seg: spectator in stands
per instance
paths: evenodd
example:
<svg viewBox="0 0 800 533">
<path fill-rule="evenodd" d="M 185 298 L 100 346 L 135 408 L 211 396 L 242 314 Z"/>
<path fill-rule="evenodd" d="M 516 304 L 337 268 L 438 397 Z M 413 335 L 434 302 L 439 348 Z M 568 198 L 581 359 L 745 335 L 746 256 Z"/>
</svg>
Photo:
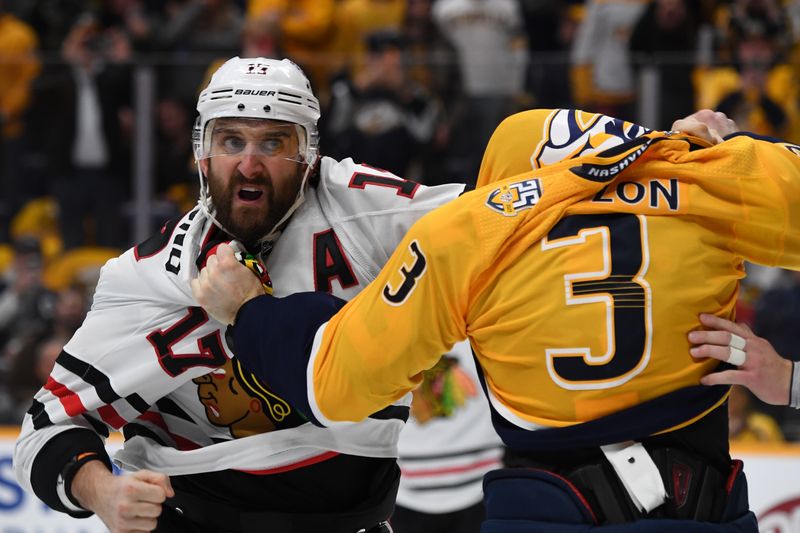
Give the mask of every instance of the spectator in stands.
<svg viewBox="0 0 800 533">
<path fill-rule="evenodd" d="M 464 98 L 459 116 L 454 119 L 448 177 L 461 182 L 474 184 L 486 143 L 496 127 L 504 118 L 517 110 L 517 103 L 522 99 L 527 61 L 527 46 L 522 23 L 522 16 L 518 0 L 440 0 L 433 5 L 433 16 L 440 30 L 455 48 L 459 64 Z"/>
<path fill-rule="evenodd" d="M 90 300 L 89 294 L 94 291 L 94 287 L 88 287 L 75 283 L 59 291 L 54 309 L 53 323 L 50 329 L 50 336 L 61 338 L 65 340 L 70 338 L 82 323 L 85 318 L 90 306 L 89 304 Z"/>
<path fill-rule="evenodd" d="M 45 384 L 52 370 L 56 360 L 62 349 L 68 339 L 57 336 L 53 336 L 47 338 L 39 343 L 36 353 L 35 370 L 36 379 L 38 384 L 34 391 Z"/>
<path fill-rule="evenodd" d="M 781 41 L 781 45 L 788 45 L 790 40 L 787 15 L 780 0 L 734 0 L 730 2 L 718 2 L 716 21 L 718 37 L 718 46 L 722 61 L 730 61 L 735 58 L 737 45 L 742 36 L 752 34 L 770 36 Z"/>
<path fill-rule="evenodd" d="M 159 45 L 159 33 L 162 17 L 156 3 L 145 0 L 108 0 L 99 4 L 96 13 L 101 25 L 105 27 L 113 27 L 125 33 L 133 50 L 140 52 L 145 52 L 157 50 Z"/>
<path fill-rule="evenodd" d="M 353 78 L 343 77 L 335 80 L 332 85 L 332 101 L 324 131 L 326 150 L 335 158 L 351 157 L 358 161 L 368 161 L 372 165 L 392 172 L 401 176 L 408 176 L 410 166 L 419 148 L 429 142 L 433 136 L 439 115 L 439 104 L 418 85 L 408 80 L 403 59 L 405 44 L 401 34 L 386 31 L 370 35 L 367 40 L 368 53 L 363 67 Z"/>
<path fill-rule="evenodd" d="M 731 441 L 740 442 L 757 442 L 770 443 L 783 442 L 784 438 L 777 422 L 769 415 L 756 411 L 753 407 L 751 393 L 745 388 L 739 385 L 733 385 L 728 401 L 729 421 L 729 433 Z"/>
<path fill-rule="evenodd" d="M 646 0 L 587 0 L 585 16 L 578 29 L 572 52 L 572 78 L 573 98 L 575 106 L 633 121 L 636 83 L 629 52 L 629 40 L 635 26 L 646 7 Z"/>
<path fill-rule="evenodd" d="M 0 423 L 18 424 L 22 420 L 31 392 L 37 389 L 35 379 L 31 370 L 34 346 L 50 331 L 56 303 L 56 295 L 44 287 L 42 281 L 42 257 L 39 242 L 31 238 L 20 238 L 13 243 L 14 259 L 5 274 L 0 293 L 0 374 Z"/>
<path fill-rule="evenodd" d="M 230 57 L 239 51 L 244 20 L 244 15 L 239 3 L 225 0 L 170 0 L 164 8 L 165 16 L 159 33 L 158 48 L 167 52 L 171 58 L 168 64 L 162 65 L 158 73 L 161 86 L 167 88 L 170 95 L 185 101 L 193 101 L 197 94 L 197 89 L 202 83 L 208 63 L 218 57 Z"/>
<path fill-rule="evenodd" d="M 63 45 L 62 54 L 67 63 L 52 65 L 43 73 L 37 94 L 36 113 L 31 129 L 36 132 L 32 139 L 46 158 L 52 192 L 59 205 L 60 229 L 66 249 L 92 244 L 119 248 L 129 240 L 120 211 L 128 191 L 130 160 L 129 141 L 133 123 L 133 114 L 129 103 L 132 80 L 127 64 L 132 54 L 126 34 L 117 27 L 104 28 L 93 14 L 87 14 L 76 23 Z M 91 234 L 87 230 L 86 222 L 93 222 Z"/>
<path fill-rule="evenodd" d="M 278 58 L 284 55 L 280 46 L 280 41 L 279 37 L 271 26 L 266 24 L 261 19 L 251 20 L 247 19 L 245 23 L 242 34 L 241 57 L 257 57 Z"/>
<path fill-rule="evenodd" d="M 658 70 L 660 102 L 657 123 L 645 125 L 653 128 L 667 130 L 676 116 L 689 116 L 695 109 L 692 75 L 694 67 L 694 57 L 698 44 L 698 31 L 702 15 L 699 3 L 686 0 L 651 0 L 635 26 L 629 44 L 636 70 L 645 65 L 655 66 Z"/>
<path fill-rule="evenodd" d="M 530 58 L 527 75 L 526 88 L 538 108 L 567 108 L 572 107 L 569 73 L 570 62 L 569 55 L 583 11 L 583 2 L 574 0 L 567 1 L 559 0 L 522 0 L 521 2 Z"/>
<path fill-rule="evenodd" d="M 736 47 L 736 58 L 739 77 L 739 87 L 724 96 L 717 106 L 718 110 L 725 113 L 748 130 L 759 134 L 780 137 L 785 137 L 789 130 L 790 114 L 783 104 L 770 94 L 768 83 L 771 72 L 780 66 L 776 49 L 776 44 L 770 36 L 759 34 L 747 34 L 741 38 Z"/>
<path fill-rule="evenodd" d="M 783 137 L 793 142 L 800 140 L 800 94 L 795 66 L 788 60 L 791 52 L 791 35 L 788 29 L 786 13 L 778 0 L 738 0 L 730 5 L 720 5 L 715 16 L 715 26 L 718 37 L 716 63 L 723 66 L 699 69 L 695 76 L 696 102 L 698 107 L 718 108 L 733 116 L 745 128 L 758 133 Z"/>
<path fill-rule="evenodd" d="M 30 396 L 36 392 L 44 383 L 61 348 L 75 332 L 85 318 L 89 308 L 87 289 L 80 285 L 73 285 L 59 292 L 55 297 L 52 313 L 52 318 L 35 331 L 31 331 L 29 335 L 16 339 L 7 349 L 5 356 L 8 360 L 9 374 L 8 384 L 15 402 L 19 408 L 16 423 L 20 423 L 25 410 L 29 405 Z M 59 344 L 55 354 L 52 353 L 54 344 Z"/>
<path fill-rule="evenodd" d="M 14 2 L 14 13 L 31 25 L 38 37 L 42 51 L 46 53 L 58 52 L 78 17 L 83 13 L 86 7 L 86 0 L 41 0 L 32 2 Z"/>
<path fill-rule="evenodd" d="M 243 51 L 242 57 L 288 57 L 296 63 L 308 74 L 316 93 L 327 94 L 327 87 L 331 74 L 330 50 L 336 28 L 334 23 L 336 4 L 335 0 L 248 0 L 247 5 L 247 25 L 250 31 L 257 32 L 272 39 L 276 48 L 280 49 L 281 53 L 265 54 L 259 50 Z"/>
<path fill-rule="evenodd" d="M 192 117 L 191 108 L 176 97 L 165 97 L 157 103 L 157 134 L 155 170 L 155 191 L 157 196 L 167 200 L 173 206 L 165 220 L 188 210 L 196 201 L 198 192 L 197 187 L 196 169 L 190 143 L 186 140 L 186 131 L 191 131 Z"/>
<path fill-rule="evenodd" d="M 56 359 L 67 340 L 57 336 L 45 336 L 29 339 L 28 344 L 15 354 L 10 362 L 7 384 L 11 406 L 9 415 L 13 424 L 21 424 L 26 410 L 30 407 L 30 396 L 45 384 Z"/>
<path fill-rule="evenodd" d="M 42 285 L 42 258 L 39 242 L 29 238 L 22 238 L 13 243 L 14 259 L 6 273 L 0 297 L 0 348 L 4 353 L 4 357 L 8 357 L 8 353 L 16 351 L 29 339 L 41 336 L 50 328 L 55 302 L 55 295 Z"/>
<path fill-rule="evenodd" d="M 40 70 L 40 63 L 35 55 L 38 45 L 38 39 L 32 27 L 6 11 L 3 1 L 0 0 L 0 241 L 7 241 L 9 237 L 7 230 L 10 218 L 26 198 L 21 197 L 27 189 L 18 165 L 24 125 L 23 115 L 30 101 L 31 91 L 31 83 Z"/>
<path fill-rule="evenodd" d="M 336 73 L 344 69 L 353 74 L 357 72 L 362 68 L 366 53 L 366 39 L 368 35 L 379 32 L 388 31 L 400 32 L 406 12 L 406 0 L 340 0 L 335 10 L 335 33 L 331 44 L 332 56 L 331 72 Z"/>
<path fill-rule="evenodd" d="M 447 176 L 445 160 L 451 137 L 454 119 L 458 112 L 459 97 L 461 84 L 455 50 L 432 19 L 433 0 L 408 0 L 405 18 L 402 31 L 406 41 L 406 57 L 408 78 L 423 87 L 425 91 L 440 103 L 441 113 L 430 142 L 423 146 L 419 156 L 421 167 L 418 173 L 413 173 L 409 177 L 420 180 L 427 185 L 435 185 L 446 182 Z"/>
<path fill-rule="evenodd" d="M 432 19 L 433 0 L 408 0 L 401 32 L 406 42 L 406 57 L 409 78 L 421 85 L 430 93 L 435 94 L 447 102 L 456 96 L 460 80 L 455 49 Z"/>
<path fill-rule="evenodd" d="M 167 11 L 168 16 L 161 34 L 161 45 L 172 51 L 208 51 L 216 53 L 224 53 L 235 50 L 239 47 L 243 16 L 241 10 L 235 3 L 222 0 L 184 0 L 180 1 L 172 1 Z"/>
</svg>

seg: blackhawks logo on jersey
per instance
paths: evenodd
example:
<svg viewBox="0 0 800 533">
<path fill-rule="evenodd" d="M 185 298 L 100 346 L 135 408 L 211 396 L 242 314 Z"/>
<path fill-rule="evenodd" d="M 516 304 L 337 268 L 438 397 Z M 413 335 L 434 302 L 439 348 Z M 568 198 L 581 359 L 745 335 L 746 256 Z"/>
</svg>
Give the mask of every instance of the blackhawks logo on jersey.
<svg viewBox="0 0 800 533">
<path fill-rule="evenodd" d="M 448 356 L 443 356 L 435 366 L 423 373 L 424 378 L 422 385 L 413 391 L 413 398 L 411 409 L 412 414 L 418 423 L 423 424 L 433 419 L 450 417 L 471 398 L 477 396 L 478 390 L 472 380 L 459 364 L 458 359 Z"/>
<path fill-rule="evenodd" d="M 520 211 L 531 208 L 536 205 L 541 197 L 542 191 L 541 181 L 535 178 L 514 183 L 504 185 L 499 188 L 492 191 L 487 198 L 486 205 L 490 208 L 501 213 L 506 216 L 514 216 Z"/>
<path fill-rule="evenodd" d="M 249 253 L 238 251 L 235 254 L 236 259 L 242 264 L 252 271 L 259 279 L 266 294 L 271 295 L 273 294 L 273 288 L 271 279 L 266 269 L 262 263 Z"/>
</svg>

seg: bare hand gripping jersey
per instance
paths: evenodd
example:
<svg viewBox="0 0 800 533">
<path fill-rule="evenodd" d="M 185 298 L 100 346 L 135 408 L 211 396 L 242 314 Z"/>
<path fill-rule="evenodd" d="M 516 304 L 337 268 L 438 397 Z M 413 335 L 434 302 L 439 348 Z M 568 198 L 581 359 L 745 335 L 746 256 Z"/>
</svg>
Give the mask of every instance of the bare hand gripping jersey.
<svg viewBox="0 0 800 533">
<path fill-rule="evenodd" d="M 234 469 L 258 473 L 283 472 L 313 464 L 341 453 L 370 457 L 397 457 L 396 442 L 408 412 L 408 397 L 362 423 L 331 431 L 312 425 L 273 389 L 270 379 L 257 379 L 240 365 L 225 337 L 225 326 L 214 321 L 194 302 L 189 283 L 215 244 L 229 239 L 197 209 L 166 225 L 160 233 L 104 266 L 89 316 L 62 352 L 46 385 L 36 395 L 16 448 L 14 462 L 19 481 L 56 509 L 78 512 L 56 489 L 56 477 L 73 451 L 91 449 L 104 453 L 101 440 L 112 430 L 124 430 L 126 443 L 116 460 L 130 469 L 148 468 L 173 475 Z M 294 216 L 266 260 L 276 296 L 303 290 L 321 290 L 349 299 L 374 278 L 410 225 L 427 211 L 458 196 L 464 186 L 423 187 L 380 170 L 327 158 L 322 161 L 320 182 Z"/>
<path fill-rule="evenodd" d="M 705 311 L 731 318 L 745 260 L 800 269 L 800 147 L 739 135 L 708 149 L 689 137 L 651 133 L 595 156 L 555 165 L 478 189 L 421 219 L 411 230 L 375 282 L 316 332 L 306 372 L 297 373 L 293 390 L 285 389 L 300 406 L 299 396 L 307 396 L 307 411 L 322 425 L 363 418 L 418 385 L 421 373 L 454 343 L 468 336 L 480 363 L 498 431 L 509 446 L 530 450 L 593 446 L 634 439 L 687 425 L 723 402 L 727 389 L 699 387 L 699 378 L 715 369 L 716 361 L 695 362 L 688 354 L 687 332 L 699 326 L 698 314 Z M 247 322 L 277 313 L 285 306 L 280 302 L 261 297 L 243 307 L 234 337 L 249 339 Z"/>
</svg>

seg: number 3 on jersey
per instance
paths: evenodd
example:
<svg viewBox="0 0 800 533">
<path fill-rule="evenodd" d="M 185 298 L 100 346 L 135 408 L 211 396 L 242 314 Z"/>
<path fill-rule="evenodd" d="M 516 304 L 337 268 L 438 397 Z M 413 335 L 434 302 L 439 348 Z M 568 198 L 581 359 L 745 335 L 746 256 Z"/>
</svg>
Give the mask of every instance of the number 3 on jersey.
<svg viewBox="0 0 800 533">
<path fill-rule="evenodd" d="M 647 222 L 645 217 L 627 214 L 610 214 L 606 215 L 574 215 L 562 219 L 541 242 L 542 251 L 546 253 L 569 247 L 585 248 L 580 259 L 571 263 L 575 265 L 602 265 L 600 270 L 569 272 L 564 275 L 566 306 L 591 305 L 605 307 L 598 323 L 580 324 L 573 331 L 588 344 L 591 338 L 605 340 L 601 353 L 594 353 L 589 346 L 546 348 L 547 366 L 550 377 L 560 387 L 571 390 L 595 390 L 612 388 L 623 384 L 642 372 L 649 362 L 652 342 L 652 318 L 651 289 L 645 278 L 649 264 L 649 253 L 647 239 Z M 601 257 L 589 251 L 599 249 Z M 568 333 L 564 337 L 570 339 L 576 338 Z"/>
</svg>

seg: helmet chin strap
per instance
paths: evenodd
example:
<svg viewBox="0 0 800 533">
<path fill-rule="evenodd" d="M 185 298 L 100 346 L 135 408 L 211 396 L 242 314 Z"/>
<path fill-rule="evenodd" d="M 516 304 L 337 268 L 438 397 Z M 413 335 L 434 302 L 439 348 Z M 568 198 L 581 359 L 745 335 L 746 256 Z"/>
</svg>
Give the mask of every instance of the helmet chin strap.
<svg viewBox="0 0 800 533">
<path fill-rule="evenodd" d="M 305 191 L 307 187 L 309 175 L 313 170 L 316 161 L 312 161 L 307 167 L 302 177 L 300 188 L 293 204 L 289 207 L 281 218 L 264 237 L 260 238 L 254 243 L 262 248 L 265 243 L 273 242 L 278 239 L 282 232 L 281 226 L 286 222 L 305 200 Z M 243 242 L 241 238 L 224 226 L 216 217 L 216 209 L 210 196 L 206 193 L 198 200 L 198 204 L 203 211 L 212 221 L 217 226 L 225 232 L 238 240 Z M 198 172 L 202 171 L 198 164 Z"/>
<path fill-rule="evenodd" d="M 302 178 L 300 188 L 293 204 L 289 207 L 281 218 L 266 235 L 257 241 L 259 245 L 277 240 L 282 232 L 282 226 L 305 200 L 305 193 L 307 186 L 309 176 L 313 169 L 315 162 L 308 164 Z"/>
</svg>

